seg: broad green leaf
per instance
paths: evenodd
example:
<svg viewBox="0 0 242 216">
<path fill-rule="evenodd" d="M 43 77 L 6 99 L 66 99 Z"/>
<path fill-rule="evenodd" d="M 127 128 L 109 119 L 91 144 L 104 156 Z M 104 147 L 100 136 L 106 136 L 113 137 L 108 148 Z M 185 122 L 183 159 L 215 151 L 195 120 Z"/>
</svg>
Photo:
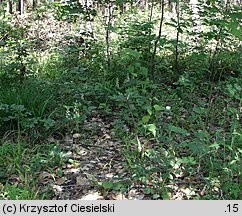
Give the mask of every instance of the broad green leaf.
<svg viewBox="0 0 242 216">
<path fill-rule="evenodd" d="M 148 126 L 147 124 L 147 128 L 151 133 L 152 131 L 152 133 L 154 136 L 155 138 L 156 134 L 156 128 L 155 124 L 149 124 Z"/>
<path fill-rule="evenodd" d="M 186 130 L 179 127 L 173 126 L 174 125 L 169 125 L 168 129 L 173 132 L 176 133 L 181 134 L 185 136 L 187 136 L 191 134 Z"/>
<path fill-rule="evenodd" d="M 194 107 L 193 110 L 195 113 L 200 114 L 206 114 L 207 110 L 206 108 L 200 107 Z"/>
<path fill-rule="evenodd" d="M 160 111 L 164 109 L 162 107 L 158 105 L 154 105 L 154 109 L 157 111 Z"/>
<path fill-rule="evenodd" d="M 227 110 L 231 113 L 238 113 L 237 109 L 236 109 L 232 107 L 228 107 Z"/>
<path fill-rule="evenodd" d="M 169 192 L 164 192 L 162 195 L 163 200 L 170 200 L 171 198 L 171 193 Z"/>
<path fill-rule="evenodd" d="M 147 115 L 142 118 L 142 122 L 146 124 L 147 123 L 148 123 L 151 117 L 148 115 Z"/>
<path fill-rule="evenodd" d="M 211 148 L 219 149 L 220 145 L 216 142 L 212 144 L 208 147 Z"/>
<path fill-rule="evenodd" d="M 233 12 L 235 13 L 230 13 L 230 15 L 232 18 L 241 20 L 242 18 L 242 13 L 240 12 Z"/>
<path fill-rule="evenodd" d="M 104 189 L 111 189 L 113 187 L 113 183 L 109 181 L 106 181 L 102 182 L 102 185 Z"/>
<path fill-rule="evenodd" d="M 149 109 L 146 111 L 150 114 L 148 115 L 152 115 L 152 111 L 153 110 Z"/>
<path fill-rule="evenodd" d="M 184 164 L 188 164 L 195 165 L 197 163 L 195 159 L 193 159 L 195 158 L 190 156 L 188 157 L 183 157 L 181 160 L 182 163 Z"/>
<path fill-rule="evenodd" d="M 183 32 L 182 28 L 178 27 L 180 28 L 177 28 L 177 30 L 179 33 L 183 33 Z"/>
<path fill-rule="evenodd" d="M 160 198 L 160 195 L 158 194 L 154 194 L 153 197 L 153 199 L 157 199 Z"/>
<path fill-rule="evenodd" d="M 190 148 L 192 152 L 196 154 L 207 153 L 209 151 L 209 147 L 206 145 L 204 145 L 204 141 L 201 141 L 195 138 L 194 141 L 189 142 L 187 145 L 188 148 L 189 146 L 189 150 Z"/>
<path fill-rule="evenodd" d="M 178 23 L 176 22 L 178 21 L 173 18 L 171 18 L 171 22 L 176 23 Z"/>
<path fill-rule="evenodd" d="M 122 187 L 122 184 L 118 182 L 117 183 L 113 183 L 113 189 L 117 191 L 121 189 L 120 188 Z"/>
<path fill-rule="evenodd" d="M 154 191 L 150 188 L 146 188 L 142 191 L 146 194 L 152 194 L 153 192 Z"/>
<path fill-rule="evenodd" d="M 166 25 L 173 26 L 171 27 L 177 28 L 177 25 L 176 25 L 172 23 L 166 23 Z"/>
<path fill-rule="evenodd" d="M 231 32 L 233 35 L 241 40 L 242 36 L 241 38 L 241 31 L 237 29 L 233 28 L 232 30 L 231 28 Z"/>
<path fill-rule="evenodd" d="M 207 133 L 203 131 L 198 131 L 193 134 L 198 138 L 203 139 L 209 139 L 209 137 L 208 133 Z"/>
</svg>

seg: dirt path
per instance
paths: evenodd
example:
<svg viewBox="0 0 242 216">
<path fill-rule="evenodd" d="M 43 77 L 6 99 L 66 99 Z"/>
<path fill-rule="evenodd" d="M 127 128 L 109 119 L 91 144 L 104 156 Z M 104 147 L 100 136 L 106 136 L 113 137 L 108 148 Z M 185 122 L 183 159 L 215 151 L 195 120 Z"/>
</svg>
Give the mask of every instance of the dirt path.
<svg viewBox="0 0 242 216">
<path fill-rule="evenodd" d="M 84 135 L 75 133 L 72 138 L 66 136 L 65 142 L 65 146 L 68 150 L 68 157 L 71 164 L 67 164 L 63 167 L 64 171 L 64 176 L 56 180 L 53 186 L 55 193 L 55 199 L 122 199 L 122 194 L 109 193 L 108 190 L 104 190 L 101 186 L 101 182 L 117 182 L 119 178 L 125 179 L 127 175 L 123 166 L 125 161 L 121 156 L 121 144 L 119 141 L 112 137 L 111 132 L 112 122 L 105 122 L 99 115 L 91 118 L 86 124 L 86 130 Z M 96 132 L 93 134 L 93 129 Z M 87 137 L 89 133 L 91 135 Z M 114 196 L 119 196 L 118 198 Z"/>
</svg>

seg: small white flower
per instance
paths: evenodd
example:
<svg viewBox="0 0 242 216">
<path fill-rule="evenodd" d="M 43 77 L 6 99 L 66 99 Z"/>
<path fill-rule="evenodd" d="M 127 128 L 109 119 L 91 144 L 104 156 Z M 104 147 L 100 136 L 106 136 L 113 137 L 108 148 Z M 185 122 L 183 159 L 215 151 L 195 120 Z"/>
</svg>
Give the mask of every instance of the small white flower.
<svg viewBox="0 0 242 216">
<path fill-rule="evenodd" d="M 170 106 L 166 106 L 166 110 L 169 111 L 171 110 L 171 107 Z"/>
</svg>

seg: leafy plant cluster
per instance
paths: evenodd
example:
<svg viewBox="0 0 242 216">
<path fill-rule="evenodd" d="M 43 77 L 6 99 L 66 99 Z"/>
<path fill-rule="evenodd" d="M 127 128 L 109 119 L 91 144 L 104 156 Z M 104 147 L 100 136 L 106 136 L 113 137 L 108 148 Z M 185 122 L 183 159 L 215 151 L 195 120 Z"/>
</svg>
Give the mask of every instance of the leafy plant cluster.
<svg viewBox="0 0 242 216">
<path fill-rule="evenodd" d="M 192 10 L 184 1 L 176 1 L 176 10 L 174 18 L 164 16 L 154 0 L 149 8 L 152 12 L 139 11 L 132 3 L 129 10 L 123 10 L 122 1 L 113 1 L 97 2 L 104 12 L 93 6 L 83 6 L 77 0 L 54 3 L 55 10 L 48 6 L 46 10 L 50 10 L 57 19 L 69 23 L 76 32 L 74 36 L 66 32 L 61 45 L 44 51 L 33 45 L 28 36 L 31 26 L 22 26 L 17 17 L 8 15 L 4 11 L 0 13 L 0 123 L 0 199 L 30 199 L 45 198 L 52 195 L 43 190 L 36 175 L 47 170 L 57 175 L 62 175 L 61 167 L 66 161 L 66 154 L 57 141 L 53 145 L 48 143 L 49 136 L 62 139 L 67 135 L 75 133 L 85 134 L 86 121 L 97 113 L 112 119 L 112 136 L 117 139 L 122 147 L 120 153 L 125 160 L 125 167 L 130 179 L 124 179 L 120 176 L 114 181 L 104 181 L 96 185 L 105 191 L 120 191 L 125 194 L 131 188 L 136 187 L 152 199 L 172 199 L 172 194 L 181 190 L 186 199 L 240 199 L 241 157 L 242 130 L 241 125 L 242 80 L 241 71 L 240 23 L 241 13 L 236 5 L 226 5 L 221 1 L 204 1 L 199 6 L 199 24 L 192 17 Z M 92 22 L 95 27 L 93 32 L 80 33 L 79 20 L 86 22 Z M 200 24 L 200 31 L 194 31 L 194 26 Z M 13 177 L 19 178 L 18 183 L 14 183 Z M 156 33 L 160 26 L 160 35 Z"/>
</svg>

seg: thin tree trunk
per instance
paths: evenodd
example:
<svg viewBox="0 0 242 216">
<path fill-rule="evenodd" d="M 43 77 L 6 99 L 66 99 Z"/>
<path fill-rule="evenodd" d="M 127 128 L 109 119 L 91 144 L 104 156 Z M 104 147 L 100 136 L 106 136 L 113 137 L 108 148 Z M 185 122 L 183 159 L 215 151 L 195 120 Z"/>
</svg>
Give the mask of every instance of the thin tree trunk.
<svg viewBox="0 0 242 216">
<path fill-rule="evenodd" d="M 90 33 L 92 34 L 90 35 L 93 35 L 94 29 L 94 24 L 93 26 L 94 18 L 90 13 L 88 19 L 89 20 L 84 20 L 84 31 L 86 31 Z M 91 8 L 93 8 L 94 7 L 93 2 L 94 1 L 89 0 L 85 0 L 84 6 L 87 13 L 90 9 Z"/>
<path fill-rule="evenodd" d="M 16 3 L 16 11 L 20 12 L 19 13 L 19 14 L 23 14 L 21 12 L 21 6 L 22 0 L 18 0 Z"/>
<path fill-rule="evenodd" d="M 153 18 L 154 2 L 154 0 L 152 0 L 152 6 L 151 4 L 150 14 L 148 20 L 149 23 L 151 23 Z M 151 35 L 151 31 L 152 31 L 150 27 L 149 32 L 149 39 Z M 151 41 L 149 44 L 149 53 L 151 49 Z"/>
<path fill-rule="evenodd" d="M 191 8 L 192 12 L 193 28 L 193 32 L 195 36 L 194 39 L 194 43 L 195 41 L 196 47 L 197 47 L 199 43 L 199 36 L 201 29 L 200 23 L 199 8 L 199 4 L 198 0 L 190 0 Z"/>
<path fill-rule="evenodd" d="M 139 4 L 139 9 L 142 11 L 146 10 L 145 9 L 145 0 L 140 0 L 138 4 Z"/>
<path fill-rule="evenodd" d="M 32 8 L 35 9 L 38 3 L 38 0 L 33 0 L 33 3 Z"/>
<path fill-rule="evenodd" d="M 105 16 L 105 4 L 102 2 L 100 6 L 101 8 L 100 9 L 102 13 L 103 16 Z"/>
<path fill-rule="evenodd" d="M 217 40 L 214 52 L 212 54 L 209 60 L 210 79 L 213 83 L 214 82 L 217 74 L 216 75 L 217 71 L 216 73 L 217 70 L 216 65 L 216 60 L 218 53 L 219 53 L 222 46 L 222 38 L 223 26 L 219 26 L 219 30 L 216 39 L 217 37 Z M 230 10 L 229 9 L 229 3 L 231 2 L 227 1 L 225 7 L 226 11 Z"/>
<path fill-rule="evenodd" d="M 178 0 L 176 4 L 177 21 L 177 27 L 176 42 L 175 60 L 175 69 L 178 74 L 179 72 L 179 64 L 178 60 L 179 56 L 179 50 L 178 50 L 180 31 L 180 4 L 179 0 Z"/>
<path fill-rule="evenodd" d="M 153 17 L 154 4 L 154 0 L 152 0 L 151 5 L 150 13 L 148 21 L 151 22 Z"/>
<path fill-rule="evenodd" d="M 145 10 L 147 10 L 148 12 L 149 8 L 149 0 L 145 0 Z"/>
<path fill-rule="evenodd" d="M 155 57 L 156 57 L 157 47 L 161 37 L 162 29 L 164 18 L 164 9 L 165 5 L 164 0 L 162 0 L 161 3 L 162 4 L 161 13 L 160 22 L 159 31 L 156 41 L 155 39 L 154 49 L 152 54 L 151 65 L 151 69 L 152 79 L 155 84 L 155 64 L 156 66 Z"/>
<path fill-rule="evenodd" d="M 11 15 L 13 12 L 13 2 L 14 1 L 10 0 L 8 2 L 8 11 Z"/>
<path fill-rule="evenodd" d="M 112 4 L 109 0 L 108 5 L 108 14 L 106 26 L 106 52 L 107 64 L 109 68 L 110 66 L 110 29 L 112 18 Z"/>
<path fill-rule="evenodd" d="M 25 10 L 26 0 L 22 0 L 21 3 L 21 11 L 23 15 L 25 12 Z"/>
</svg>

